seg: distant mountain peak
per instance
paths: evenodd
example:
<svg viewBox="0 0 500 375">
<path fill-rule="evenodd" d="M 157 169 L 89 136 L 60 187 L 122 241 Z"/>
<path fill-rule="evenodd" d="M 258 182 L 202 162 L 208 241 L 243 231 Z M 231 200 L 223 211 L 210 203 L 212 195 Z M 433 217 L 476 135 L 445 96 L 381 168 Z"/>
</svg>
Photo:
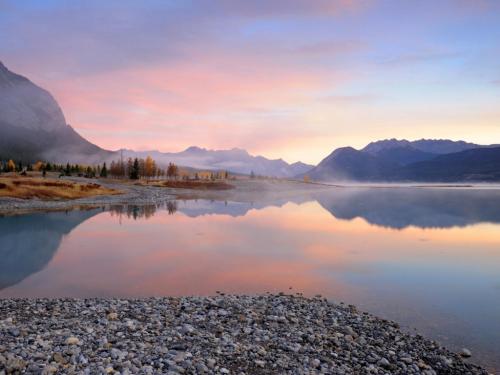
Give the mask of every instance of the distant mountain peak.
<svg viewBox="0 0 500 375">
<path fill-rule="evenodd" d="M 329 156 L 336 156 L 342 154 L 352 154 L 361 152 L 350 146 L 344 146 L 346 147 L 341 147 L 334 150 Z"/>
<path fill-rule="evenodd" d="M 230 148 L 229 152 L 240 156 L 243 157 L 245 157 L 250 156 L 250 155 L 247 150 L 240 148 L 235 147 L 231 149 Z"/>
<path fill-rule="evenodd" d="M 412 146 L 421 151 L 437 154 L 445 154 L 459 152 L 471 149 L 483 147 L 482 145 L 466 142 L 462 140 L 457 141 L 453 141 L 448 139 L 421 139 L 416 141 L 411 142 Z"/>
<path fill-rule="evenodd" d="M 196 146 L 190 146 L 183 151 L 186 152 L 203 152 L 208 151 L 204 148 L 203 148 Z"/>
<path fill-rule="evenodd" d="M 388 139 L 376 141 L 370 143 L 362 149 L 362 151 L 374 154 L 380 152 L 381 150 L 397 148 L 404 147 L 411 147 L 411 142 L 402 138 L 401 140 L 394 138 L 391 139 Z"/>
</svg>

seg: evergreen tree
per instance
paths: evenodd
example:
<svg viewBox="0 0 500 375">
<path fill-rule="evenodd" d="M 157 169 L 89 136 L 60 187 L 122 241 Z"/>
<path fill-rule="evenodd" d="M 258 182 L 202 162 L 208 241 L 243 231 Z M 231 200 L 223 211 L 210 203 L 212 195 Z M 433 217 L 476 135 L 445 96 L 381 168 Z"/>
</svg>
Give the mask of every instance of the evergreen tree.
<svg viewBox="0 0 500 375">
<path fill-rule="evenodd" d="M 94 176 L 93 170 L 91 166 L 88 166 L 86 170 L 85 177 L 89 178 L 93 178 Z"/>
<path fill-rule="evenodd" d="M 67 176 L 71 176 L 71 167 L 69 163 L 68 162 L 64 171 L 65 175 Z"/>
<path fill-rule="evenodd" d="M 138 158 L 135 158 L 130 172 L 130 179 L 136 180 L 139 179 L 140 167 Z"/>
<path fill-rule="evenodd" d="M 100 177 L 105 178 L 107 178 L 108 173 L 106 163 L 104 162 L 102 169 L 100 171 Z"/>
</svg>

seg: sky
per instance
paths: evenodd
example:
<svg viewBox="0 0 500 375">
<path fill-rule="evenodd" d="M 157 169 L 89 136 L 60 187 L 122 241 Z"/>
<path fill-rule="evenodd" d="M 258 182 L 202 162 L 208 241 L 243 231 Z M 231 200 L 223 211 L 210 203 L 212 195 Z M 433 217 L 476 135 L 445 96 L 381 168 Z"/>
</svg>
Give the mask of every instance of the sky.
<svg viewBox="0 0 500 375">
<path fill-rule="evenodd" d="M 26 76 L 52 93 L 63 109 L 68 123 L 89 140 L 107 149 L 127 148 L 141 150 L 180 151 L 192 145 L 213 149 L 244 148 L 251 153 L 284 160 L 317 163 L 337 147 L 348 146 L 359 148 L 374 140 L 389 138 L 408 139 L 435 138 L 462 139 L 479 143 L 500 143 L 500 1 L 492 0 L 337 0 L 208 0 L 158 1 L 100 0 L 70 1 L 0 0 L 0 59 L 10 70 Z"/>
</svg>

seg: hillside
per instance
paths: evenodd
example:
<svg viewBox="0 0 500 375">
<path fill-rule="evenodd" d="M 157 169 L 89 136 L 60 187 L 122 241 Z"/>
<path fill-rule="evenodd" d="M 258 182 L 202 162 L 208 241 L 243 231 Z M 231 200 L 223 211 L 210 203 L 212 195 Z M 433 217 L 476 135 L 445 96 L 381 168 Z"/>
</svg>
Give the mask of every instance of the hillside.
<svg viewBox="0 0 500 375">
<path fill-rule="evenodd" d="M 500 146 L 493 148 L 479 148 L 466 150 L 461 152 L 442 155 L 430 160 L 412 164 L 399 171 L 399 175 L 395 176 L 399 180 L 422 181 L 426 182 L 437 181 L 447 182 L 468 181 L 495 182 L 500 181 Z"/>
<path fill-rule="evenodd" d="M 371 143 L 361 151 L 349 147 L 337 149 L 324 159 L 314 168 L 306 173 L 309 177 L 316 180 L 338 182 L 347 181 L 372 182 L 459 182 L 463 181 L 484 182 L 500 181 L 500 147 L 476 145 L 460 141 L 456 142 L 445 140 L 423 140 L 415 142 L 392 140 Z M 447 153 L 446 151 L 458 149 L 462 151 Z"/>
</svg>

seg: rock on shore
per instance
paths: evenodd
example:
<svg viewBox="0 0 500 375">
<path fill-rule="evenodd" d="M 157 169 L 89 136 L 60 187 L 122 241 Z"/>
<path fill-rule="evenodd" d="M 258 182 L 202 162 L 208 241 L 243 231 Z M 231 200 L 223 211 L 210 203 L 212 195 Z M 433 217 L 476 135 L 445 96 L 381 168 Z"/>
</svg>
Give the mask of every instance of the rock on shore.
<svg viewBox="0 0 500 375">
<path fill-rule="evenodd" d="M 320 298 L 309 299 L 298 296 L 273 295 L 257 296 L 229 296 L 219 295 L 214 297 L 154 298 L 146 299 L 60 299 L 0 300 L 0 374 L 19 373 L 51 374 L 56 373 L 113 374 L 399 374 L 488 374 L 484 369 L 466 362 L 458 355 L 421 336 L 402 333 L 397 324 L 357 311 L 353 306 L 337 305 Z"/>
</svg>

